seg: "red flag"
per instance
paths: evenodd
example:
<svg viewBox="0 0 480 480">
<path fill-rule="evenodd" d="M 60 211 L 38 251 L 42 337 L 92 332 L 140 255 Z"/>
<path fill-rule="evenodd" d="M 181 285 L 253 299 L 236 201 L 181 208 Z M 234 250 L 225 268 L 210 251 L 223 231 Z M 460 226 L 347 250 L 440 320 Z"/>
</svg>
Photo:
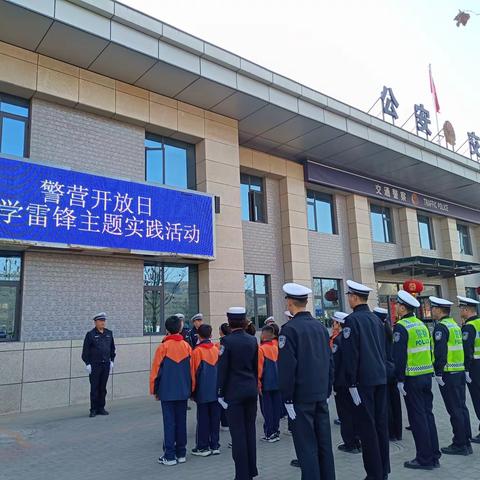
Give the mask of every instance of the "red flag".
<svg viewBox="0 0 480 480">
<path fill-rule="evenodd" d="M 430 88 L 433 98 L 436 113 L 440 113 L 440 107 L 436 89 L 432 74 L 431 67 L 431 65 L 429 65 Z"/>
</svg>

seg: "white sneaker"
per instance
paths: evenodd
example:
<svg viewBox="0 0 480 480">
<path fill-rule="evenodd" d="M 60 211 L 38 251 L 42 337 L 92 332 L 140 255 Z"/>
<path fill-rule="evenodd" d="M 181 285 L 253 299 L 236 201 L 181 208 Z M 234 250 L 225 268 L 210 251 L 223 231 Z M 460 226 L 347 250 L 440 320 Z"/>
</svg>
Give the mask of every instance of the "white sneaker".
<svg viewBox="0 0 480 480">
<path fill-rule="evenodd" d="M 158 459 L 158 463 L 164 465 L 168 466 L 172 466 L 177 465 L 177 460 L 168 460 L 164 457 L 163 456 L 159 458 Z"/>
<path fill-rule="evenodd" d="M 212 455 L 219 455 L 221 453 L 220 449 L 215 449 L 211 450 Z"/>
<path fill-rule="evenodd" d="M 270 443 L 274 443 L 279 441 L 280 439 L 279 435 L 277 434 L 272 434 L 271 436 L 267 438 L 267 442 Z"/>
<path fill-rule="evenodd" d="M 192 455 L 197 456 L 206 457 L 211 455 L 212 453 L 213 452 L 209 449 L 203 449 L 193 448 L 191 452 Z"/>
<path fill-rule="evenodd" d="M 186 457 L 177 457 L 177 462 L 180 464 L 182 464 L 186 462 Z"/>
</svg>

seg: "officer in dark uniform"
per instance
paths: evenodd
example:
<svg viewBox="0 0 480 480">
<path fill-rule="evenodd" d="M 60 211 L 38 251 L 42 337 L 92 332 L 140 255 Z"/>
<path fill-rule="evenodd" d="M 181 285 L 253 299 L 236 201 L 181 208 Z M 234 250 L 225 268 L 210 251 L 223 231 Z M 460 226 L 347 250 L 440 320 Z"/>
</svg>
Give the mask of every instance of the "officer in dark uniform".
<svg viewBox="0 0 480 480">
<path fill-rule="evenodd" d="M 287 308 L 294 317 L 282 327 L 279 338 L 279 356 L 278 363 L 280 391 L 289 417 L 292 421 L 292 434 L 302 473 L 302 480 L 335 480 L 334 458 L 332 450 L 329 414 L 327 400 L 332 392 L 333 376 L 333 363 L 332 354 L 329 344 L 329 335 L 326 327 L 315 319 L 306 310 L 308 295 L 312 293 L 309 288 L 293 283 L 286 283 L 283 288 L 287 301 Z"/>
<path fill-rule="evenodd" d="M 349 391 L 355 406 L 352 412 L 356 419 L 362 447 L 363 462 L 367 475 L 366 480 L 385 480 L 390 472 L 388 426 L 386 360 L 385 343 L 385 330 L 384 326 L 377 316 L 370 310 L 367 304 L 368 296 L 372 289 L 356 282 L 348 280 L 347 284 L 349 304 L 353 311 L 345 320 L 342 335 L 342 352 L 345 363 L 345 373 L 349 387 Z"/>
<path fill-rule="evenodd" d="M 451 422 L 453 433 L 452 445 L 441 449 L 442 454 L 467 455 L 473 453 L 470 441 L 472 436 L 469 416 L 469 412 L 466 406 L 466 380 L 464 364 L 464 355 L 461 329 L 455 320 L 449 315 L 453 302 L 432 296 L 429 298 L 432 309 L 432 318 L 437 321 L 433 331 L 434 345 L 434 364 L 435 378 L 439 386 Z"/>
<path fill-rule="evenodd" d="M 428 328 L 415 316 L 415 309 L 421 306 L 418 300 L 405 291 L 400 290 L 397 297 L 397 314 L 399 319 L 394 328 L 393 354 L 398 391 L 404 396 L 409 420 L 416 448 L 416 456 L 413 460 L 404 462 L 405 468 L 431 470 L 440 466 L 439 460 L 441 456 L 433 411 L 432 377 L 433 369 L 431 352 L 432 342 Z"/>
<path fill-rule="evenodd" d="M 480 318 L 477 312 L 478 306 L 480 302 L 470 298 L 458 296 L 460 311 L 462 319 L 465 323 L 462 329 L 464 353 L 464 360 L 467 384 L 477 418 L 480 422 Z M 470 439 L 472 443 L 480 443 L 480 433 L 476 436 Z"/>
<path fill-rule="evenodd" d="M 340 431 L 343 443 L 338 446 L 338 449 L 345 452 L 356 454 L 361 452 L 361 447 L 358 435 L 355 428 L 354 418 L 351 414 L 353 407 L 352 399 L 348 389 L 349 385 L 346 380 L 345 375 L 345 364 L 342 357 L 342 339 L 341 328 L 348 314 L 336 311 L 331 318 L 340 325 L 340 331 L 333 341 L 332 349 L 334 364 L 334 380 L 335 402 L 340 423 Z"/>
<path fill-rule="evenodd" d="M 190 323 L 192 324 L 192 328 L 189 331 L 187 335 L 187 341 L 193 349 L 199 343 L 198 328 L 203 324 L 203 320 L 204 318 L 202 313 L 196 313 L 191 319 Z"/>
<path fill-rule="evenodd" d="M 250 480 L 258 475 L 256 463 L 256 432 L 255 425 L 257 409 L 258 385 L 258 344 L 256 338 L 246 333 L 245 328 L 247 324 L 246 311 L 244 307 L 231 307 L 227 313 L 228 322 L 231 328 L 231 333 L 223 338 L 219 351 L 218 376 L 218 401 L 226 411 L 232 442 L 232 454 L 235 465 L 235 480 Z"/>
<path fill-rule="evenodd" d="M 395 370 L 392 353 L 393 343 L 393 333 L 391 324 L 388 315 L 388 310 L 380 307 L 374 307 L 373 312 L 382 322 L 385 329 L 386 369 L 387 375 L 387 393 L 388 415 L 388 421 L 389 437 L 391 441 L 402 441 L 402 411 L 400 394 L 397 388 L 397 382 L 395 378 Z"/>
<path fill-rule="evenodd" d="M 115 345 L 112 331 L 105 328 L 106 317 L 106 313 L 100 313 L 94 316 L 95 327 L 86 334 L 83 345 L 82 358 L 85 364 L 89 377 L 91 389 L 90 394 L 91 407 L 90 408 L 90 417 L 94 417 L 97 415 L 106 415 L 110 414 L 105 410 L 106 387 L 109 375 L 113 370 L 115 355 Z"/>
</svg>

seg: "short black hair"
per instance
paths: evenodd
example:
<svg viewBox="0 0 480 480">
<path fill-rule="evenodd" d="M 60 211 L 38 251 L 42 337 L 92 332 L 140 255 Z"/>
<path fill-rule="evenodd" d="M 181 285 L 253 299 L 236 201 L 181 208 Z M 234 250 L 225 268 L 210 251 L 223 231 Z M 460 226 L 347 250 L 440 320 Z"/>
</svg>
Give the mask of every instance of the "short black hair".
<svg viewBox="0 0 480 480">
<path fill-rule="evenodd" d="M 206 339 L 211 338 L 212 334 L 212 329 L 211 325 L 206 324 L 202 324 L 198 329 L 198 334 L 202 339 Z"/>
<path fill-rule="evenodd" d="M 451 309 L 451 307 L 447 306 L 436 306 L 446 315 L 450 315 Z"/>
<path fill-rule="evenodd" d="M 275 330 L 273 326 L 274 325 L 265 325 L 262 329 L 262 333 L 265 332 L 272 333 L 270 334 L 275 335 Z"/>
<path fill-rule="evenodd" d="M 304 299 L 296 299 L 290 298 L 295 306 L 298 308 L 301 308 L 306 306 L 308 302 L 308 298 Z"/>
<path fill-rule="evenodd" d="M 229 324 L 228 323 L 224 323 L 222 324 L 221 324 L 219 329 L 225 336 L 230 334 L 231 332 L 231 328 Z"/>
<path fill-rule="evenodd" d="M 273 323 L 269 326 L 273 329 L 274 333 L 274 335 L 277 339 L 278 337 L 280 332 L 280 328 L 277 323 Z"/>
<path fill-rule="evenodd" d="M 228 319 L 228 323 L 231 329 L 244 328 L 248 325 L 248 321 L 244 316 L 242 317 L 231 317 Z"/>
<path fill-rule="evenodd" d="M 178 317 L 174 315 L 169 317 L 168 317 L 165 322 L 165 327 L 168 333 L 172 334 L 176 334 L 180 332 L 181 328 L 182 320 Z"/>
</svg>

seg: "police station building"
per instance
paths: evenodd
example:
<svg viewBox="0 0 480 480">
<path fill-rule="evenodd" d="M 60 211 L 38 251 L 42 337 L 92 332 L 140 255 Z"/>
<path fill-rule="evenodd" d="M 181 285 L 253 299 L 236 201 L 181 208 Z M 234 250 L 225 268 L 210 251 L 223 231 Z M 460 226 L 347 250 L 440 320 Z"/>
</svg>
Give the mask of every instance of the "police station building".
<svg viewBox="0 0 480 480">
<path fill-rule="evenodd" d="M 259 329 L 270 314 L 283 324 L 284 300 L 281 290 L 283 282 L 298 282 L 312 287 L 311 311 L 324 322 L 335 309 L 347 310 L 343 286 L 348 277 L 375 288 L 370 304 L 392 305 L 389 300 L 405 283 L 424 286 L 420 296 L 435 294 L 454 300 L 457 294 L 475 297 L 480 283 L 480 163 L 302 85 L 113 0 L 0 0 L 0 413 L 22 411 L 89 402 L 88 380 L 80 357 L 83 337 L 93 326 L 93 314 L 105 310 L 118 347 L 115 368 L 108 387 L 110 399 L 146 395 L 152 355 L 164 332 L 164 320 L 170 315 L 181 312 L 188 318 L 201 311 L 216 333 L 228 307 L 246 305 L 249 317 Z M 429 318 L 429 303 L 423 300 L 421 316 Z"/>
</svg>

